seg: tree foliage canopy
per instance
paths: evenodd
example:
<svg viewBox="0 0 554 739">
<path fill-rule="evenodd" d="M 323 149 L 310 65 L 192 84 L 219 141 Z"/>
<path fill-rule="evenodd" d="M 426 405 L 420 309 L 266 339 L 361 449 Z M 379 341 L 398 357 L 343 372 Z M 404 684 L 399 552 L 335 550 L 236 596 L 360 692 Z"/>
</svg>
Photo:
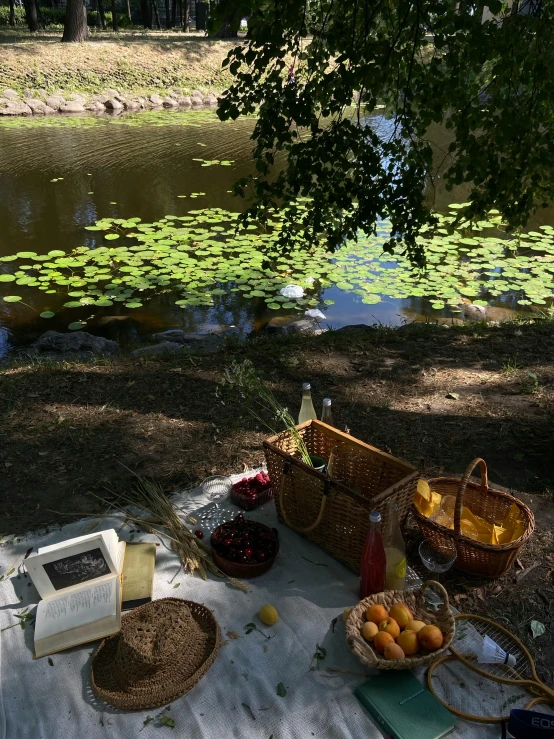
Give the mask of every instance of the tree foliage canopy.
<svg viewBox="0 0 554 739">
<path fill-rule="evenodd" d="M 448 189 L 463 183 L 472 183 L 469 206 L 459 214 L 461 219 L 484 216 L 492 207 L 499 210 L 513 229 L 525 223 L 535 208 L 546 205 L 554 195 L 554 138 L 550 132 L 554 119 L 554 0 L 538 0 L 515 13 L 498 0 L 483 2 L 440 0 L 253 0 L 247 42 L 233 49 L 225 62 L 236 79 L 219 105 L 222 120 L 256 112 L 259 117 L 254 130 L 256 174 L 237 183 L 236 192 L 254 197 L 245 217 L 263 220 L 268 208 L 285 204 L 287 215 L 282 234 L 283 243 L 300 235 L 313 243 L 325 234 L 332 248 L 361 230 L 372 234 L 379 217 L 389 217 L 392 227 L 388 251 L 402 242 L 412 260 L 422 262 L 424 258 L 416 235 L 434 219 L 424 201 L 439 174 Z M 430 140 L 429 129 L 435 124 L 446 126 L 452 141 L 442 152 Z M 368 113 L 381 105 L 389 121 L 385 134 L 374 125 Z M 294 203 L 300 194 L 314 199 L 310 210 L 298 212 Z"/>
</svg>

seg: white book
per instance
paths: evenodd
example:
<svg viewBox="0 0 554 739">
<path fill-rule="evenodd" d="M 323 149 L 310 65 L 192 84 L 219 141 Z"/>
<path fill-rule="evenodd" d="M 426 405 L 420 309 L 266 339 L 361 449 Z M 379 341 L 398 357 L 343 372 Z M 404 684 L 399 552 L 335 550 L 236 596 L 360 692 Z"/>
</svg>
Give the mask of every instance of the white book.
<svg viewBox="0 0 554 739">
<path fill-rule="evenodd" d="M 35 656 L 40 657 L 117 633 L 120 629 L 121 609 L 121 576 L 126 542 L 120 542 L 114 529 L 80 537 L 39 549 L 37 554 L 26 560 L 27 569 L 42 599 L 38 606 L 35 623 Z"/>
</svg>

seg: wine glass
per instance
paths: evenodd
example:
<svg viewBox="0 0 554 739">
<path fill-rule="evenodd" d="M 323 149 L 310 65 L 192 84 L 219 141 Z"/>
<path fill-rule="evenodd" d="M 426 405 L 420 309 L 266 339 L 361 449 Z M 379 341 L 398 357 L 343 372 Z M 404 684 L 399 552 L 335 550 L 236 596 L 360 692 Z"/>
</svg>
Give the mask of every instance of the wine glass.
<svg viewBox="0 0 554 739">
<path fill-rule="evenodd" d="M 423 564 L 429 571 L 435 575 L 435 579 L 440 583 L 440 574 L 448 571 L 455 563 L 457 556 L 457 550 L 454 542 L 450 539 L 444 539 L 439 543 L 425 539 L 420 543 L 419 550 L 419 554 Z M 438 600 L 433 599 L 433 605 L 437 605 L 443 600 L 439 598 Z"/>
</svg>

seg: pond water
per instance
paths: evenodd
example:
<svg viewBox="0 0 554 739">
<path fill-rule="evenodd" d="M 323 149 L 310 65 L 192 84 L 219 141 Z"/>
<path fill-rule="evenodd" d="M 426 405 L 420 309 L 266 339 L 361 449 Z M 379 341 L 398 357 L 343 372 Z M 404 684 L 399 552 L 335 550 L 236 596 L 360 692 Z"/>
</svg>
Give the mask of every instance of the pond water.
<svg viewBox="0 0 554 739">
<path fill-rule="evenodd" d="M 221 124 L 213 112 L 172 113 L 145 113 L 113 119 L 99 118 L 64 118 L 45 120 L 12 120 L 0 122 L 0 257 L 22 253 L 39 255 L 68 253 L 77 248 L 100 246 L 99 235 L 85 229 L 101 219 L 139 219 L 150 224 L 170 214 L 175 220 L 194 210 L 217 208 L 232 212 L 242 210 L 243 204 L 229 192 L 235 179 L 251 171 L 251 119 Z M 2 277 L 20 267 L 20 262 L 0 261 L 0 356 L 12 345 L 27 343 L 48 329 L 65 330 L 72 322 L 83 321 L 91 332 L 105 335 L 129 345 L 148 339 L 153 332 L 178 327 L 191 331 L 210 331 L 233 326 L 243 331 L 258 330 L 270 321 L 294 315 L 299 317 L 307 307 L 318 307 L 326 315 L 323 324 L 335 327 L 358 323 L 395 325 L 412 320 L 451 320 L 460 316 L 453 305 L 443 304 L 423 293 L 396 298 L 392 288 L 380 300 L 347 278 L 350 261 L 335 266 L 334 279 L 324 281 L 300 312 L 285 301 L 278 305 L 264 294 L 256 296 L 244 290 L 231 292 L 229 278 L 215 299 L 203 304 L 178 305 L 175 291 L 166 290 L 134 304 L 130 300 L 78 307 L 63 307 L 69 301 L 67 284 L 40 290 L 32 279 L 4 282 Z M 516 290 L 486 297 L 494 319 L 506 319 L 531 307 L 518 305 Z M 444 194 L 435 194 L 437 210 L 448 210 L 448 203 L 464 201 L 464 192 Z M 281 267 L 281 279 L 291 283 L 297 275 Z M 397 269 L 396 263 L 381 262 L 381 269 Z M 227 252 L 216 249 L 216 259 L 225 260 Z M 345 279 L 337 278 L 337 270 L 345 269 Z M 2 298 L 16 295 L 13 303 Z M 324 273 L 315 269 L 316 280 Z M 240 244 L 233 253 L 240 256 Z M 223 164 L 205 165 L 215 160 Z"/>
</svg>

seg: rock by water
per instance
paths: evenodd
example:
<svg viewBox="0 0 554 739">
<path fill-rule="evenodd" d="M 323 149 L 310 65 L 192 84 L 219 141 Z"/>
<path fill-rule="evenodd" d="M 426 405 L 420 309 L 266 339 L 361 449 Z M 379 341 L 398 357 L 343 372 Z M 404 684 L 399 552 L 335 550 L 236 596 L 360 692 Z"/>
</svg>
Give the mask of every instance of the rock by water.
<svg viewBox="0 0 554 739">
<path fill-rule="evenodd" d="M 119 343 L 82 331 L 76 331 L 65 333 L 50 330 L 38 338 L 25 352 L 30 355 L 54 358 L 62 358 L 68 355 L 72 358 L 90 357 L 92 355 L 113 355 L 119 348 Z"/>
</svg>

